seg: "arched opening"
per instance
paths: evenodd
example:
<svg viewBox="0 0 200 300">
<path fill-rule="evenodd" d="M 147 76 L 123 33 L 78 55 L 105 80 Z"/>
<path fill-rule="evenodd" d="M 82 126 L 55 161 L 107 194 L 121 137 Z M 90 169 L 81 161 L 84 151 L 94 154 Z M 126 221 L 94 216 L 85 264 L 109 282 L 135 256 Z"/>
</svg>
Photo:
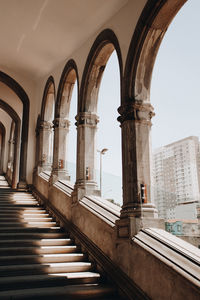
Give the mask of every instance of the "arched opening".
<svg viewBox="0 0 200 300">
<path fill-rule="evenodd" d="M 120 105 L 120 79 L 119 64 L 116 51 L 114 49 L 106 65 L 100 86 L 98 101 L 98 112 L 99 120 L 97 134 L 97 181 L 102 197 L 113 203 L 120 205 L 122 204 L 122 186 L 121 143 L 121 130 L 118 122 L 117 121 L 118 114 L 117 110 Z M 103 155 L 102 153 L 102 149 L 108 149 Z"/>
<path fill-rule="evenodd" d="M 15 131 L 15 123 L 12 119 L 12 121 L 10 129 L 9 141 L 8 154 L 7 175 L 6 173 L 6 177 L 7 177 L 9 183 L 13 182 L 12 181 L 14 166 L 15 147 L 16 140 Z"/>
<path fill-rule="evenodd" d="M 26 187 L 26 183 L 27 163 L 27 156 L 28 138 L 29 118 L 29 107 L 30 105 L 28 96 L 25 91 L 20 84 L 11 77 L 5 73 L 1 71 L 0 72 L 0 82 L 4 83 L 6 85 L 18 96 L 21 101 L 23 105 L 22 119 L 21 140 L 20 156 L 19 169 L 20 167 L 19 174 L 19 181 L 18 186 L 22 188 Z"/>
<path fill-rule="evenodd" d="M 138 22 L 130 45 L 125 68 L 125 83 L 123 93 L 123 102 L 119 111 L 121 115 L 119 119 L 122 125 L 122 137 L 123 177 L 123 203 L 122 216 L 128 216 L 130 215 L 157 218 L 156 206 L 152 203 L 151 192 L 151 119 L 154 114 L 153 108 L 150 102 L 150 87 L 153 67 L 160 44 L 171 21 L 186 1 L 185 0 L 177 1 L 171 0 L 161 1 L 149 1 L 147 2 Z"/>
<path fill-rule="evenodd" d="M 39 164 L 40 168 L 39 172 L 44 171 L 48 173 L 50 175 L 52 169 L 53 157 L 53 147 L 54 137 L 53 124 L 55 108 L 55 88 L 54 81 L 52 77 L 49 77 L 45 87 L 43 98 L 41 111 L 40 132 L 40 159 Z"/>
<path fill-rule="evenodd" d="M 76 80 L 74 84 L 74 85 L 72 93 L 70 107 L 69 117 L 70 127 L 69 134 L 68 153 L 67 159 L 68 163 L 68 167 L 70 178 L 70 182 L 71 180 L 72 184 L 75 184 L 76 178 L 76 170 L 77 150 L 77 132 L 75 116 L 77 115 L 78 97 L 78 80 Z"/>
<path fill-rule="evenodd" d="M 0 100 L 0 109 L 1 109 L 7 113 L 10 117 L 12 121 L 9 122 L 11 122 L 10 131 L 10 136 L 8 150 L 8 161 L 6 174 L 6 178 L 11 186 L 13 187 L 11 188 L 16 188 L 19 181 L 19 172 L 20 152 L 20 139 L 21 125 L 21 121 L 18 115 L 12 108 L 12 107 L 2 100 Z"/>
<path fill-rule="evenodd" d="M 198 14 L 200 7 L 199 2 L 191 0 L 186 3 L 176 16 L 169 28 L 163 40 L 156 59 L 152 77 L 151 90 L 151 103 L 153 104 L 156 115 L 153 120 L 152 133 L 153 165 L 153 178 L 152 187 L 154 200 L 157 208 L 159 217 L 165 219 L 165 229 L 175 235 L 180 237 L 196 246 L 200 244 L 197 214 L 197 206 L 200 200 L 200 191 L 199 180 L 200 176 L 199 163 L 199 120 L 199 101 L 198 93 L 200 60 L 199 55 L 200 47 L 193 28 L 199 28 L 200 24 L 198 18 Z M 187 36 L 187 43 L 184 41 Z M 185 20 L 190 20 L 189 24 Z"/>
<path fill-rule="evenodd" d="M 103 155 L 102 149 L 98 149 L 96 146 L 97 142 L 96 137 L 97 129 L 97 125 L 99 121 L 98 110 L 99 91 L 103 74 L 108 61 L 114 50 L 116 50 L 118 60 L 120 77 L 119 85 L 121 81 L 121 74 L 122 68 L 120 48 L 115 34 L 110 30 L 104 30 L 97 38 L 92 47 L 88 57 L 84 71 L 81 89 L 77 119 L 78 133 L 77 154 L 78 152 L 77 167 L 77 177 L 76 186 L 81 187 L 86 194 L 102 195 L 97 183 L 96 174 L 97 164 L 96 166 L 97 155 Z M 97 150 L 101 151 L 97 154 Z M 106 145 L 101 147 L 106 148 Z M 116 112 L 117 110 L 117 103 L 116 105 Z"/>
<path fill-rule="evenodd" d="M 74 61 L 70 60 L 66 65 L 61 76 L 58 90 L 58 94 L 56 102 L 56 107 L 54 125 L 55 130 L 54 147 L 54 152 L 53 175 L 53 181 L 60 180 L 71 180 L 72 177 L 73 179 L 75 174 L 74 169 L 69 162 L 69 157 L 76 155 L 76 137 L 73 133 L 73 144 L 71 138 L 71 142 L 69 145 L 70 136 L 74 126 L 70 121 L 74 119 L 77 111 L 76 107 L 77 101 L 77 97 L 74 98 L 74 86 L 77 93 L 77 85 L 76 83 L 78 78 L 76 65 Z M 70 108 L 73 107 L 73 116 L 71 113 L 72 109 Z M 76 111 L 74 113 L 74 107 Z M 70 146 L 70 152 L 69 149 Z"/>
</svg>

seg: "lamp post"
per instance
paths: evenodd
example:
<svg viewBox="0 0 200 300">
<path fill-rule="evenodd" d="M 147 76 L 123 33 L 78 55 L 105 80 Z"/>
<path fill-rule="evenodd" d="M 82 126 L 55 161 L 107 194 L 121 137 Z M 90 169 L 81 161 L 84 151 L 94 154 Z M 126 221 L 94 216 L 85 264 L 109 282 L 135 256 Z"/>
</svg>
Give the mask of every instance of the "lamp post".
<svg viewBox="0 0 200 300">
<path fill-rule="evenodd" d="M 100 196 L 102 196 L 102 155 L 103 155 L 109 150 L 106 148 L 101 149 L 103 150 L 98 150 L 96 151 L 100 153 Z"/>
</svg>

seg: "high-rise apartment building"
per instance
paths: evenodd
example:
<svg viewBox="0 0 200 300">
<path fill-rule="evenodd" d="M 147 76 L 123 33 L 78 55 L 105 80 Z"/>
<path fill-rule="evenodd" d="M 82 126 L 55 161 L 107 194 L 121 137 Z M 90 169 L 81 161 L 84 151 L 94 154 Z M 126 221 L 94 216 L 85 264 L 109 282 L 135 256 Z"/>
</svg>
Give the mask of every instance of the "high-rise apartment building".
<svg viewBox="0 0 200 300">
<path fill-rule="evenodd" d="M 200 145 L 198 137 L 195 136 L 191 136 L 183 139 L 162 147 L 155 150 L 153 154 L 153 194 L 154 200 L 161 218 L 170 219 L 194 219 L 197 217 L 196 212 L 196 206 L 200 198 Z"/>
</svg>

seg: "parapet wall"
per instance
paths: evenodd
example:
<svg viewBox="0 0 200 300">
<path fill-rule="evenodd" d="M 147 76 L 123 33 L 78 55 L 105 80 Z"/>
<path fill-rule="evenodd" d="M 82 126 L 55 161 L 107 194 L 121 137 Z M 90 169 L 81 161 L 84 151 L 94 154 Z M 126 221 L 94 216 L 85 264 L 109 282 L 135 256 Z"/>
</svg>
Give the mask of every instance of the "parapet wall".
<svg viewBox="0 0 200 300">
<path fill-rule="evenodd" d="M 49 184 L 47 176 L 42 174 L 37 177 L 35 188 L 41 195 L 47 199 L 66 220 L 72 223 L 90 242 L 98 248 L 97 255 L 102 252 L 104 257 L 108 257 L 116 268 L 119 268 L 118 274 L 110 274 L 119 286 L 123 284 L 123 288 L 127 293 L 125 299 L 144 299 L 167 300 L 171 299 L 176 300 L 189 299 L 196 300 L 200 300 L 200 274 L 199 270 L 200 258 L 200 250 L 195 247 L 168 233 L 161 229 L 151 228 L 143 229 L 131 239 L 117 238 L 115 222 L 120 218 L 119 208 L 110 203 L 106 204 L 105 200 L 100 201 L 99 197 L 83 197 L 79 202 L 75 200 L 75 195 L 72 187 L 61 182 L 51 185 Z M 130 292 L 130 282 L 143 293 L 143 298 L 137 297 Z M 127 286 L 120 278 L 122 276 L 123 280 L 127 275 Z M 97 258 L 101 261 L 101 255 Z M 111 268 L 107 272 L 111 272 Z M 123 273 L 118 276 L 121 271 Z"/>
</svg>

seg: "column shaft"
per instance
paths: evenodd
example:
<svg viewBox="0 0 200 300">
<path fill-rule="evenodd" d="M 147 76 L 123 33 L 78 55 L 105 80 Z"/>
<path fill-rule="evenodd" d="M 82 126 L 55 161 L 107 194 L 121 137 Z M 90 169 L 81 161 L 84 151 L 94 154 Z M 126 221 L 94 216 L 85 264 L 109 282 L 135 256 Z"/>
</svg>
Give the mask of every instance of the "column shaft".
<svg viewBox="0 0 200 300">
<path fill-rule="evenodd" d="M 121 116 L 117 119 L 121 122 L 122 134 L 122 154 L 123 176 L 123 205 L 122 207 L 120 221 L 117 222 L 118 228 L 118 237 L 125 237 L 132 236 L 145 225 L 145 218 L 149 220 L 151 219 L 157 218 L 157 212 L 151 198 L 151 124 L 151 119 L 154 114 L 153 109 L 150 103 L 136 100 L 133 100 L 121 106 L 118 110 Z"/>
<path fill-rule="evenodd" d="M 62 118 L 58 118 L 54 120 L 54 146 L 53 167 L 53 173 L 52 171 L 53 178 L 53 182 L 54 182 L 60 179 L 66 180 L 70 180 L 70 177 L 68 172 L 67 159 L 67 149 L 69 128 L 70 124 L 69 120 Z"/>
<path fill-rule="evenodd" d="M 96 134 L 98 119 L 98 115 L 87 112 L 79 113 L 80 114 L 76 117 L 77 123 L 77 154 L 78 152 L 77 159 L 77 172 L 76 187 L 82 188 L 86 194 L 92 194 L 97 192 L 96 171 Z"/>
<path fill-rule="evenodd" d="M 40 155 L 39 164 L 41 170 L 39 171 L 51 171 L 53 158 L 53 124 L 50 122 L 45 121 L 41 121 L 40 126 L 40 143 L 39 141 L 40 146 L 39 157 Z"/>
</svg>

